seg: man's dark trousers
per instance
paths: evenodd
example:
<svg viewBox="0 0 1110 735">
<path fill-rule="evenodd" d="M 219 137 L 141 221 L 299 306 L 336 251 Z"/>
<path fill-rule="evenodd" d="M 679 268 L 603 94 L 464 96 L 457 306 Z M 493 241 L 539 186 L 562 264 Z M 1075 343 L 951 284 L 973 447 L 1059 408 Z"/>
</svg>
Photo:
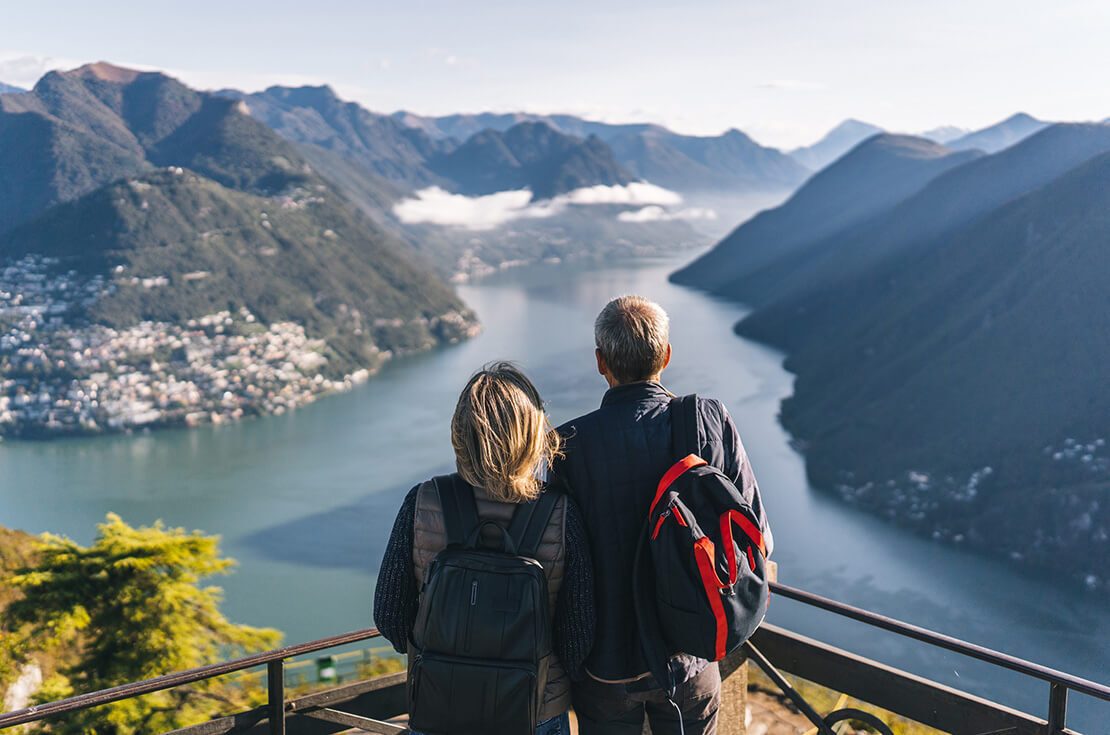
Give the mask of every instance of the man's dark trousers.
<svg viewBox="0 0 1110 735">
<path fill-rule="evenodd" d="M 679 687 L 673 706 L 650 679 L 628 684 L 607 684 L 588 678 L 574 686 L 573 699 L 580 735 L 638 735 L 642 734 L 645 715 L 650 723 L 652 735 L 677 735 L 684 731 L 686 735 L 715 735 L 720 701 L 721 680 L 718 665 L 713 662 L 702 672 Z M 681 713 L 682 727 L 679 722 L 679 709 Z"/>
</svg>

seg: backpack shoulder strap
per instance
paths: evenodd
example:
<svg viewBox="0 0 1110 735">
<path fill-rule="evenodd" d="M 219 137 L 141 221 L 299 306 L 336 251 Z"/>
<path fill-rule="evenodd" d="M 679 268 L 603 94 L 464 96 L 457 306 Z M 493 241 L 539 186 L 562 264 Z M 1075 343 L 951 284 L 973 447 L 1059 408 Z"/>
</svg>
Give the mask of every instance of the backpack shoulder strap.
<svg viewBox="0 0 1110 735">
<path fill-rule="evenodd" d="M 696 393 L 670 399 L 672 444 L 677 460 L 692 454 L 698 454 L 700 450 L 698 423 L 697 397 Z"/>
<path fill-rule="evenodd" d="M 518 554 L 526 557 L 535 558 L 538 549 L 559 497 L 557 493 L 550 491 L 544 491 L 538 499 L 518 506 L 514 513 L 509 532 L 516 544 Z"/>
<path fill-rule="evenodd" d="M 445 524 L 448 546 L 464 546 L 472 531 L 478 526 L 479 517 L 472 487 L 461 479 L 458 474 L 433 477 L 433 482 L 439 496 Z"/>
<path fill-rule="evenodd" d="M 508 528 L 508 533 L 519 550 L 520 545 L 535 513 L 538 500 L 520 504 L 515 509 Z"/>
</svg>

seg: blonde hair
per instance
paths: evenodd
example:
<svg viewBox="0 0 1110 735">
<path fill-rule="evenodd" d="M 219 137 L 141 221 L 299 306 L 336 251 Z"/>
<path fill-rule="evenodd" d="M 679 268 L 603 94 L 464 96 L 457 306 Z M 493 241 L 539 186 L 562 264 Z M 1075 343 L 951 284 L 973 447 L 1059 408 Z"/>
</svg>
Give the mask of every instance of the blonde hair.
<svg viewBox="0 0 1110 735">
<path fill-rule="evenodd" d="M 595 322 L 595 343 L 612 376 L 621 384 L 646 380 L 656 377 L 665 366 L 669 341 L 669 319 L 667 313 L 657 304 L 639 295 L 625 295 L 612 300 L 602 309 Z"/>
<path fill-rule="evenodd" d="M 542 401 L 535 387 L 519 368 L 508 362 L 496 362 L 488 365 L 473 375 L 460 395 L 451 423 L 451 435 L 458 471 L 464 480 L 474 486 L 483 488 L 490 498 L 503 502 L 519 503 L 535 499 L 542 491 L 537 469 L 547 468 L 556 457 L 561 455 L 561 438 L 553 429 L 543 409 Z"/>
</svg>

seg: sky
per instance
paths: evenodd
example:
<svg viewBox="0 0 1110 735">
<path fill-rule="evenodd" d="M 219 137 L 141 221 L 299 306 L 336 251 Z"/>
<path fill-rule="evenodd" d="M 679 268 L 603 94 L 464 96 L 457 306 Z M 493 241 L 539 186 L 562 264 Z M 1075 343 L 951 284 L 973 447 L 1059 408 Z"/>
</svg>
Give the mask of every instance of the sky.
<svg viewBox="0 0 1110 735">
<path fill-rule="evenodd" d="M 679 2 L 605 0 L 513 1 L 197 0 L 98 1 L 0 0 L 0 81 L 28 87 L 48 68 L 69 68 L 95 60 L 166 71 L 197 87 L 255 90 L 274 84 L 330 84 L 340 95 L 381 113 L 404 109 L 426 114 L 486 111 L 568 112 L 606 121 L 652 121 L 690 134 L 716 134 L 736 126 L 764 144 L 787 148 L 812 142 L 841 120 L 852 116 L 896 131 L 915 132 L 943 125 L 980 128 L 1021 110 L 1048 120 L 1092 120 L 1110 117 L 1110 0 L 687 0 Z"/>
</svg>

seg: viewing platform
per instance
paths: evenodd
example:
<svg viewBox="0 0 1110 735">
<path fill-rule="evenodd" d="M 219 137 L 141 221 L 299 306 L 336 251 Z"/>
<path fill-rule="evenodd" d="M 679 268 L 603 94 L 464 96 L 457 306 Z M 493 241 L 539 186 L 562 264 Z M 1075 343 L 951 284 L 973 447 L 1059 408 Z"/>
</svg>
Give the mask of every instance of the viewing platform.
<svg viewBox="0 0 1110 735">
<path fill-rule="evenodd" d="M 718 730 L 721 735 L 747 735 L 749 669 L 754 663 L 812 725 L 810 732 L 831 735 L 847 722 L 867 723 L 872 731 L 892 733 L 881 717 L 891 714 L 942 732 L 960 735 L 1063 735 L 1076 733 L 1067 727 L 1069 692 L 1100 700 L 1110 723 L 1110 686 L 1053 669 L 785 585 L 772 583 L 773 594 L 822 611 L 976 660 L 1043 682 L 1047 708 L 1043 717 L 978 697 L 770 624 L 762 625 L 750 642 L 722 661 L 722 701 Z M 369 628 L 103 690 L 0 715 L 0 730 L 61 717 L 68 713 L 264 666 L 268 693 L 266 705 L 174 731 L 171 735 L 221 735 L 232 733 L 319 735 L 343 732 L 408 733 L 401 721 L 406 710 L 405 672 L 369 678 L 290 698 L 285 690 L 288 660 L 378 638 L 379 631 Z M 780 673 L 780 671 L 846 696 L 873 706 L 839 707 L 833 712 L 817 712 Z"/>
</svg>

